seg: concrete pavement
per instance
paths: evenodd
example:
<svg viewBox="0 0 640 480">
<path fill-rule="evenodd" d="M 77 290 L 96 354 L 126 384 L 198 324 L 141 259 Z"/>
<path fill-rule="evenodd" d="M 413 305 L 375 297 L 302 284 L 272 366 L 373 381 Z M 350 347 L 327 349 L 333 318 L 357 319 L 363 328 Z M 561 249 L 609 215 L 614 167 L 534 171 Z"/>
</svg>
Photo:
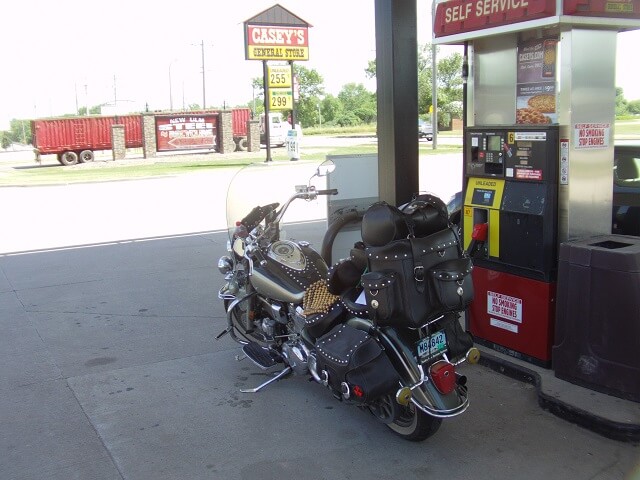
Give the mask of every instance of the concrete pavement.
<svg viewBox="0 0 640 480">
<path fill-rule="evenodd" d="M 609 439 L 559 418 L 539 407 L 536 387 L 481 366 L 466 367 L 472 404 L 465 415 L 446 421 L 434 437 L 417 445 L 401 440 L 367 414 L 333 399 L 321 386 L 293 376 L 255 395 L 239 393 L 239 388 L 256 386 L 266 375 L 248 362 L 233 359 L 240 350 L 227 336 L 216 342 L 213 337 L 224 328 L 223 306 L 215 296 L 222 279 L 214 265 L 225 250 L 226 234 L 211 226 L 219 206 L 216 188 L 197 174 L 169 184 L 142 181 L 119 203 L 118 214 L 101 232 L 110 234 L 103 244 L 92 237 L 86 223 L 65 221 L 68 239 L 57 236 L 57 245 L 46 243 L 25 253 L 6 244 L 0 256 L 0 479 L 128 479 L 337 479 L 437 478 L 468 479 L 640 479 L 640 446 Z M 169 209 L 160 194 L 185 190 L 195 200 L 183 209 Z M 319 245 L 323 225 L 310 222 L 293 232 Z M 3 222 L 2 229 L 23 228 L 27 216 L 13 215 L 14 224 Z M 1 189 L 4 201 L 21 189 Z M 149 195 L 133 209 L 142 190 Z M 21 202 L 13 201 L 13 209 L 20 211 Z M 83 234 L 87 245 L 76 245 Z M 37 198 L 40 187 L 29 190 Z"/>
</svg>

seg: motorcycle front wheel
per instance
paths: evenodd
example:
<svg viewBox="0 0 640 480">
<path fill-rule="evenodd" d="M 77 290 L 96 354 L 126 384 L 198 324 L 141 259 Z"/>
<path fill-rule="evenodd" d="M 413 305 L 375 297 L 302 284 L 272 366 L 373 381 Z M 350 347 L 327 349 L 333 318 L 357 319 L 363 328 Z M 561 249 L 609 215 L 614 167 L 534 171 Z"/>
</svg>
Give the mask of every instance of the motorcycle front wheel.
<svg viewBox="0 0 640 480">
<path fill-rule="evenodd" d="M 265 338 L 264 334 L 256 327 L 248 332 L 245 327 L 247 322 L 246 317 L 248 315 L 247 304 L 245 301 L 236 306 L 231 315 L 232 326 L 234 327 L 235 337 L 238 340 L 242 343 L 253 342 L 257 343 L 262 347 L 268 348 L 273 342 L 273 340 Z M 231 304 L 231 300 L 225 300 L 224 306 L 226 312 Z"/>
</svg>

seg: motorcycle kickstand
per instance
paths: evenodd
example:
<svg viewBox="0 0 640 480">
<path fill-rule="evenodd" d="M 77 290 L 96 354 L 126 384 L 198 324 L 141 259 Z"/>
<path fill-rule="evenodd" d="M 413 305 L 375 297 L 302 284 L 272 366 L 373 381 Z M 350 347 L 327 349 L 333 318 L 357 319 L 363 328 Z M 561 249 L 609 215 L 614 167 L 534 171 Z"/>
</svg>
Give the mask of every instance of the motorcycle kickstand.
<svg viewBox="0 0 640 480">
<path fill-rule="evenodd" d="M 272 378 L 263 383 L 257 387 L 252 389 L 240 389 L 240 392 L 245 393 L 256 393 L 262 389 L 270 384 L 279 380 L 288 374 L 292 371 L 292 366 L 288 366 Z"/>
</svg>

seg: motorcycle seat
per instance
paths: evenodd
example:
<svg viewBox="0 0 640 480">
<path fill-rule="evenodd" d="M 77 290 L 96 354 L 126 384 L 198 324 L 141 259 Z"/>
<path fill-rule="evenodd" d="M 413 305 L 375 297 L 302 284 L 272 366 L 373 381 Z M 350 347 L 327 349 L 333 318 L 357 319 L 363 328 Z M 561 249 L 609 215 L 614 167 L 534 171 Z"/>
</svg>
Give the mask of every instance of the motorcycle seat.
<svg viewBox="0 0 640 480">
<path fill-rule="evenodd" d="M 359 285 L 361 277 L 366 268 L 367 264 L 366 254 L 364 250 L 357 249 L 353 249 L 350 258 L 342 260 L 331 267 L 329 270 L 327 281 L 327 286 L 330 293 L 340 296 Z"/>
</svg>

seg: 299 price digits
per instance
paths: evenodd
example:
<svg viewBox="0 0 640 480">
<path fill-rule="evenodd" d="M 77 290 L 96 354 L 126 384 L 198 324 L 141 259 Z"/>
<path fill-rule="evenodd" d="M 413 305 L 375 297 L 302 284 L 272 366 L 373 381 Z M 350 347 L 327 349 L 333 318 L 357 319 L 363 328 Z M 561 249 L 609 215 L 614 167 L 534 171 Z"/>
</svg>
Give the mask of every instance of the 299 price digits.
<svg viewBox="0 0 640 480">
<path fill-rule="evenodd" d="M 274 107 L 278 107 L 285 108 L 288 100 L 289 99 L 285 96 L 275 96 L 272 98 L 272 102 L 271 106 Z"/>
<path fill-rule="evenodd" d="M 292 108 L 292 96 L 291 92 L 284 89 L 279 89 L 279 91 L 270 91 L 270 100 L 269 105 L 272 110 L 287 110 Z"/>
</svg>

